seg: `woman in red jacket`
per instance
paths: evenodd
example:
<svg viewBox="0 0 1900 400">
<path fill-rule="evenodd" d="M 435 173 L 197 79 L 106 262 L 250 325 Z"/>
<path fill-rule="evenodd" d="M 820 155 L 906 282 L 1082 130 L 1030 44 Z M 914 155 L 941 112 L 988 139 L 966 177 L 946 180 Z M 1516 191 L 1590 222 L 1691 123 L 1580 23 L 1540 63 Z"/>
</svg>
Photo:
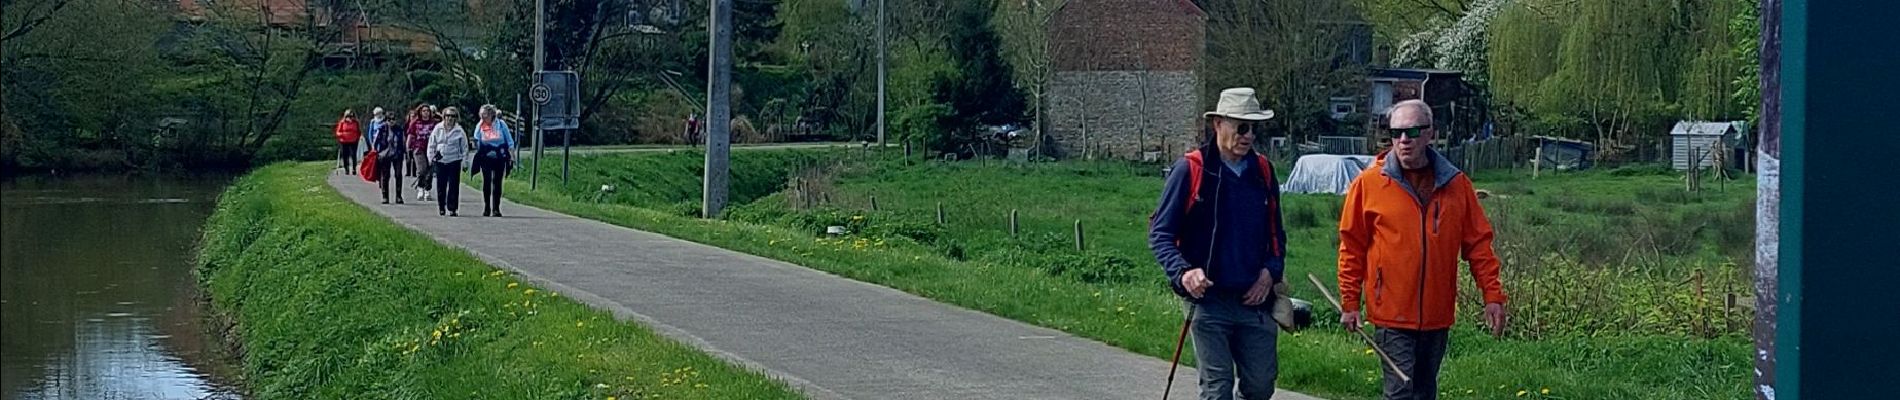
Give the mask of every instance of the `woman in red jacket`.
<svg viewBox="0 0 1900 400">
<path fill-rule="evenodd" d="M 335 124 L 334 135 L 337 140 L 339 167 L 344 169 L 346 175 L 356 174 L 357 165 L 356 152 L 362 134 L 362 130 L 351 109 L 346 109 L 343 113 L 341 119 Z"/>
</svg>

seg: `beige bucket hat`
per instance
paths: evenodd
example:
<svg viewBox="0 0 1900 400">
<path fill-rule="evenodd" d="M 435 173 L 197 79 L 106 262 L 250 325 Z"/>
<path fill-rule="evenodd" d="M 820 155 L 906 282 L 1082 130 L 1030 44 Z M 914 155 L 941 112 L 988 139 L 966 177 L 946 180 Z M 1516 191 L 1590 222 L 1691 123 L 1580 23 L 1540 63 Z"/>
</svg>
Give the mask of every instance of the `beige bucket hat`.
<svg viewBox="0 0 1900 400">
<path fill-rule="evenodd" d="M 1204 113 L 1203 117 L 1220 116 L 1248 121 L 1263 121 L 1273 118 L 1275 114 L 1272 110 L 1262 109 L 1260 103 L 1255 97 L 1255 88 L 1229 88 L 1221 91 L 1214 110 Z"/>
</svg>

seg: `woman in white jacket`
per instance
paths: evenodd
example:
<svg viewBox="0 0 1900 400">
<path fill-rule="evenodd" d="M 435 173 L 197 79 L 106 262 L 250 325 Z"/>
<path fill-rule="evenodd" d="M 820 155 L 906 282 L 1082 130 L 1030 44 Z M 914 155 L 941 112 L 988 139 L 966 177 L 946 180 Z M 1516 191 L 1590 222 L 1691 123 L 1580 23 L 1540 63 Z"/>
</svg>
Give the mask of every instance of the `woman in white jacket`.
<svg viewBox="0 0 1900 400">
<path fill-rule="evenodd" d="M 446 107 L 441 114 L 442 120 L 436 124 L 429 136 L 427 155 L 435 171 L 435 196 L 438 206 L 439 215 L 456 216 L 459 208 L 459 198 L 460 178 L 465 159 L 469 156 L 470 142 L 465 131 L 459 124 L 459 110 L 454 107 Z"/>
</svg>

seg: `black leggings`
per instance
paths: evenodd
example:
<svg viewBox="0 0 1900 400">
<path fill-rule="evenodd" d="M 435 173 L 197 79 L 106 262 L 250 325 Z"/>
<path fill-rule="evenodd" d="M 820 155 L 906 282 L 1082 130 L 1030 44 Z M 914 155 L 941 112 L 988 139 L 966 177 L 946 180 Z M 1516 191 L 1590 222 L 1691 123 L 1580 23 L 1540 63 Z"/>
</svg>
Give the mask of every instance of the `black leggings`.
<svg viewBox="0 0 1900 400">
<path fill-rule="evenodd" d="M 379 165 L 376 176 L 384 201 L 389 200 L 391 187 L 395 188 L 396 200 L 400 202 L 403 198 L 402 191 L 403 168 L 405 164 L 403 158 L 398 156 L 385 159 L 380 157 L 378 161 Z"/>
<path fill-rule="evenodd" d="M 440 212 L 457 212 L 459 208 L 459 197 L 461 162 L 457 161 L 435 163 L 435 196 Z"/>
<path fill-rule="evenodd" d="M 506 159 L 498 158 L 483 158 L 477 160 L 476 166 L 483 179 L 481 187 L 485 212 L 499 212 L 502 196 L 502 184 L 508 168 Z"/>
<path fill-rule="evenodd" d="M 357 143 L 339 143 L 337 148 L 338 152 L 339 167 L 344 168 L 346 175 L 356 173 L 357 165 L 357 154 L 356 156 Z"/>
</svg>

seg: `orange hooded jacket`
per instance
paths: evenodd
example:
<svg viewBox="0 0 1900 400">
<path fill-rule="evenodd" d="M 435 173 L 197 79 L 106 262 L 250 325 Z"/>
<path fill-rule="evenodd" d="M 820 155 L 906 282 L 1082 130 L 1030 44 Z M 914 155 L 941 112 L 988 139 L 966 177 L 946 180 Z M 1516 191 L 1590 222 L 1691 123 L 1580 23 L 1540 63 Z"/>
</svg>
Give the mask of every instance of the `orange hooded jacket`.
<svg viewBox="0 0 1900 400">
<path fill-rule="evenodd" d="M 1366 319 L 1378 327 L 1419 330 L 1447 329 L 1454 324 L 1459 258 L 1466 260 L 1486 303 L 1505 303 L 1507 298 L 1499 279 L 1500 263 L 1492 248 L 1494 232 L 1483 211 L 1469 178 L 1439 153 L 1430 150 L 1436 189 L 1427 201 L 1420 201 L 1388 153 L 1379 154 L 1377 162 L 1354 179 L 1346 196 L 1340 219 L 1339 289 L 1344 310 L 1357 311 L 1363 302 L 1367 304 Z"/>
</svg>

